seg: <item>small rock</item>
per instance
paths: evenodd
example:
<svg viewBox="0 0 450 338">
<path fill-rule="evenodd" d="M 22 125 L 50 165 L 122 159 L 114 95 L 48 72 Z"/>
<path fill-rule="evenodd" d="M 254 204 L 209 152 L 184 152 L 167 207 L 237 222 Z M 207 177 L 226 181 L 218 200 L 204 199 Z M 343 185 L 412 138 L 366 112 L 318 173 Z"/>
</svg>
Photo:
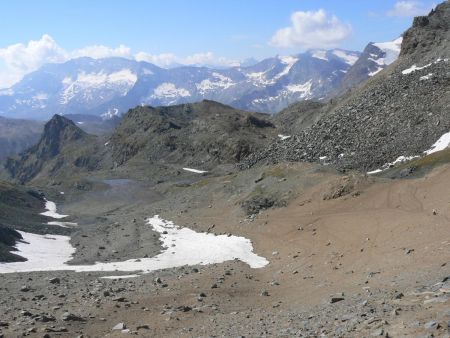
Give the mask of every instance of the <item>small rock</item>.
<svg viewBox="0 0 450 338">
<path fill-rule="evenodd" d="M 54 284 L 60 284 L 60 278 L 57 277 L 49 279 L 49 283 Z"/>
<path fill-rule="evenodd" d="M 150 329 L 149 325 L 143 324 L 145 325 L 141 325 L 137 326 L 136 330 L 150 330 Z"/>
<path fill-rule="evenodd" d="M 64 321 L 85 321 L 85 319 L 81 317 L 71 313 L 67 312 L 66 312 L 62 315 L 61 319 Z"/>
<path fill-rule="evenodd" d="M 330 303 L 333 303 L 331 304 L 335 303 L 345 300 L 345 298 L 341 297 L 332 297 L 330 301 Z"/>
<path fill-rule="evenodd" d="M 397 292 L 394 296 L 394 299 L 402 299 L 404 296 L 405 295 L 401 292 Z"/>
<path fill-rule="evenodd" d="M 126 325 L 123 323 L 119 323 L 113 327 L 112 330 L 124 330 L 126 329 Z"/>
<path fill-rule="evenodd" d="M 424 323 L 424 328 L 427 329 L 434 329 L 432 330 L 440 328 L 439 322 L 438 324 L 436 321 L 430 321 L 425 324 Z"/>
</svg>

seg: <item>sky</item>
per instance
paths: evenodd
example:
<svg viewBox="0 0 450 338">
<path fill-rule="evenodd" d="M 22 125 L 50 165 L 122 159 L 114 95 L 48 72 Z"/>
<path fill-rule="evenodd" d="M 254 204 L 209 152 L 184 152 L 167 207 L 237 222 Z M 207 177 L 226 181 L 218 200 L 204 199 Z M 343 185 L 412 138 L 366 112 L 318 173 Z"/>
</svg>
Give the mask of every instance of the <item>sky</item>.
<svg viewBox="0 0 450 338">
<path fill-rule="evenodd" d="M 0 1 L 0 88 L 6 88 L 18 81 L 26 74 L 37 69 L 45 63 L 62 62 L 81 56 L 99 57 L 120 56 L 141 61 L 147 61 L 163 67 L 168 67 L 178 64 L 223 66 L 232 66 L 248 58 L 262 59 L 271 56 L 296 54 L 309 49 L 326 49 L 337 48 L 362 51 L 369 41 L 380 42 L 394 40 L 410 26 L 414 16 L 427 14 L 437 3 L 427 0 L 94 0 L 60 1 L 54 0 Z"/>
</svg>

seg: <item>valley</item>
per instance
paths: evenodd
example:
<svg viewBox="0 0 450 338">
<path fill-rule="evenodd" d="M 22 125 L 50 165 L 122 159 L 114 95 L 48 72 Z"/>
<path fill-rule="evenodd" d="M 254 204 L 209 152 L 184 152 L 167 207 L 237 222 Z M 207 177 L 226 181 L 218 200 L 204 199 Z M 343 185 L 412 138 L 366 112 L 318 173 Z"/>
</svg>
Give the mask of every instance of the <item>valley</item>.
<svg viewBox="0 0 450 338">
<path fill-rule="evenodd" d="M 189 66 L 162 68 L 146 62 L 117 57 L 93 59 L 84 57 L 44 65 L 0 95 L 0 130 L 0 299 L 0 337 L 283 337 L 449 337 L 450 310 L 450 113 L 450 1 L 443 1 L 426 16 L 417 16 L 409 29 L 393 42 L 369 43 L 362 53 L 336 49 L 312 49 L 294 56 L 269 58 L 258 63 L 221 69 Z"/>
</svg>

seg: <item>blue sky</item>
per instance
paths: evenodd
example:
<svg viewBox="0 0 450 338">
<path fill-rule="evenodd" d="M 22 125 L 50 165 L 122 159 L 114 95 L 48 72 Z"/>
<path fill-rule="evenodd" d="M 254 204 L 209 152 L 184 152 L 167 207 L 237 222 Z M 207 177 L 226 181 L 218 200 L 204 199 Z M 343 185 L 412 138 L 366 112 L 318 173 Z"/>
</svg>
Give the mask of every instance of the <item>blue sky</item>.
<svg viewBox="0 0 450 338">
<path fill-rule="evenodd" d="M 140 59 L 162 64 L 171 62 L 182 63 L 210 63 L 225 64 L 251 57 L 260 59 L 278 54 L 294 54 L 309 48 L 319 48 L 338 47 L 351 50 L 362 50 L 369 41 L 385 41 L 394 39 L 410 26 L 414 15 L 426 13 L 433 5 L 433 1 L 423 0 L 208 0 L 166 0 L 128 1 L 122 0 L 28 1 L 1 1 L 0 40 L 0 70 L 4 75 L 0 76 L 0 87 L 17 80 L 20 76 L 46 62 L 61 62 L 66 59 L 82 55 L 102 56 L 107 54 L 134 57 L 141 52 Z M 299 13 L 293 22 L 294 13 Z M 300 26 L 296 32 L 295 24 Z"/>
</svg>

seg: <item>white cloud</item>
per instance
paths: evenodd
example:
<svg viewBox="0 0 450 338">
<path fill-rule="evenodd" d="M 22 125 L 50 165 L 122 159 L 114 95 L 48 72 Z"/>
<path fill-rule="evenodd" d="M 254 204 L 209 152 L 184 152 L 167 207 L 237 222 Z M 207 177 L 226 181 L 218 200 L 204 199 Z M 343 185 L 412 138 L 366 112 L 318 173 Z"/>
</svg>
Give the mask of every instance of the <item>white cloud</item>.
<svg viewBox="0 0 450 338">
<path fill-rule="evenodd" d="M 171 53 L 164 53 L 156 55 L 151 54 L 143 52 L 140 52 L 135 55 L 135 59 L 138 61 L 143 61 L 147 62 L 152 63 L 161 67 L 169 67 L 174 64 L 177 63 L 177 57 L 175 54 Z"/>
<path fill-rule="evenodd" d="M 37 40 L 30 40 L 27 45 L 20 43 L 8 46 L 0 49 L 0 88 L 6 88 L 11 86 L 22 78 L 26 74 L 36 70 L 46 63 L 59 63 L 67 61 L 71 59 L 85 56 L 93 58 L 120 57 L 149 62 L 161 67 L 168 67 L 180 64 L 183 65 L 208 65 L 224 67 L 238 65 L 237 61 L 214 55 L 212 52 L 198 53 L 184 57 L 178 56 L 172 53 L 152 54 L 141 52 L 134 53 L 130 48 L 124 45 L 120 45 L 116 48 L 112 48 L 104 45 L 94 45 L 70 51 L 66 50 L 59 46 L 51 36 L 46 34 Z"/>
<path fill-rule="evenodd" d="M 19 80 L 27 73 L 35 70 L 46 63 L 64 62 L 68 57 L 67 52 L 57 45 L 53 38 L 48 35 L 43 35 L 40 40 L 30 40 L 27 45 L 20 43 L 8 46 L 4 48 L 0 48 L 0 59 L 4 65 L 0 79 L 0 87 L 3 87 L 11 85 Z"/>
<path fill-rule="evenodd" d="M 272 38 L 270 42 L 271 46 L 287 48 L 292 47 L 305 49 L 312 48 L 329 48 L 337 46 L 341 42 L 350 35 L 352 29 L 350 25 L 342 22 L 334 15 L 329 15 L 322 9 L 315 11 L 302 11 L 294 12 L 291 16 L 291 25 L 277 31 Z"/>
<path fill-rule="evenodd" d="M 422 2 L 413 0 L 405 0 L 401 1 L 397 1 L 392 9 L 387 12 L 387 16 L 398 17 L 412 17 L 416 16 L 425 15 L 429 13 L 434 6 L 426 7 Z"/>
<path fill-rule="evenodd" d="M 101 58 L 112 57 L 117 57 L 132 58 L 133 56 L 130 48 L 124 45 L 120 45 L 119 47 L 115 48 L 111 48 L 106 46 L 100 45 L 92 45 L 94 46 L 89 46 L 76 50 L 71 53 L 71 58 L 81 57 L 85 56 L 97 59 Z"/>
</svg>

